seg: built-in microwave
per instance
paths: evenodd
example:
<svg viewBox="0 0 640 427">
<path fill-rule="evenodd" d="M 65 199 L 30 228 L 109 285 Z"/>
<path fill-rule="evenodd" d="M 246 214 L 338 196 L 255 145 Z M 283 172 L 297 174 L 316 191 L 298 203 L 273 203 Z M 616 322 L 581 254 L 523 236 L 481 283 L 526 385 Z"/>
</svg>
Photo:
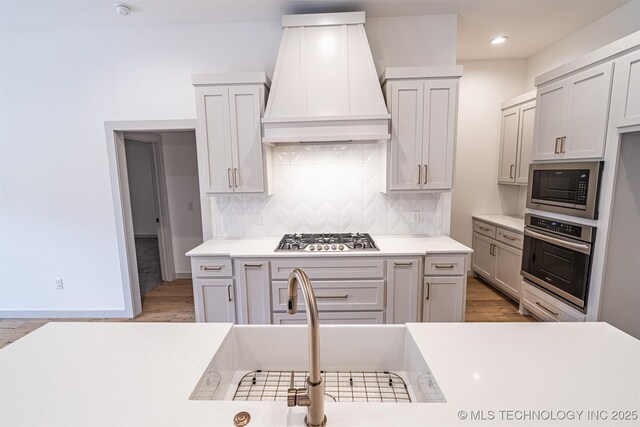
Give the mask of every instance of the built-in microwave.
<svg viewBox="0 0 640 427">
<path fill-rule="evenodd" d="M 527 208 L 591 219 L 597 219 L 597 208 L 601 174 L 605 162 L 597 161 L 591 162 L 551 163 L 530 163 L 527 200 Z"/>
</svg>

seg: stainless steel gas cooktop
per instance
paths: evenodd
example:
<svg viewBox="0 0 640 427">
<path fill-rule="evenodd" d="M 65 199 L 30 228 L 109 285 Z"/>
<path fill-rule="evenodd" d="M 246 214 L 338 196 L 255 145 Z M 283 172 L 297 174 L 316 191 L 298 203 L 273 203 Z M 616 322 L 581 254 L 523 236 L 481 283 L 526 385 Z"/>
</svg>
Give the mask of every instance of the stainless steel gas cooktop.
<svg viewBox="0 0 640 427">
<path fill-rule="evenodd" d="M 371 237 L 368 233 L 322 233 L 318 234 L 285 234 L 277 246 L 276 251 L 298 251 L 321 252 L 336 252 L 359 251 L 375 251 L 379 250 Z"/>
</svg>

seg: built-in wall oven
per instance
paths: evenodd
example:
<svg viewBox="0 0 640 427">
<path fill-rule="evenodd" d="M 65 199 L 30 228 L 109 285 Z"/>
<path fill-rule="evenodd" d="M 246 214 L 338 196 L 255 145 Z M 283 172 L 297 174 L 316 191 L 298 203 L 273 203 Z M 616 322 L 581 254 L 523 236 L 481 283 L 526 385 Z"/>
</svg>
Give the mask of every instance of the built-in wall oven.
<svg viewBox="0 0 640 427">
<path fill-rule="evenodd" d="M 592 245 L 595 240 L 596 227 L 527 214 L 525 218 L 524 240 L 521 273 L 524 279 L 542 288 L 581 310 L 585 312 L 588 291 L 591 262 Z"/>
<path fill-rule="evenodd" d="M 527 208 L 540 210 L 591 219 L 597 219 L 597 207 L 600 179 L 604 162 L 594 161 L 593 162 L 531 163 L 529 171 L 529 180 L 527 200 Z"/>
</svg>

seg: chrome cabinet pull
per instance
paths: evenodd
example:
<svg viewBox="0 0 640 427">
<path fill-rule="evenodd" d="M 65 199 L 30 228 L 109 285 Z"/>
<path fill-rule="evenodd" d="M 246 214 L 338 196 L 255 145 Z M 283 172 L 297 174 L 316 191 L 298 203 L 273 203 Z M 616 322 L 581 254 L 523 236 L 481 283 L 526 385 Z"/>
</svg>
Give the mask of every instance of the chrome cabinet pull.
<svg viewBox="0 0 640 427">
<path fill-rule="evenodd" d="M 511 241 L 514 241 L 518 239 L 508 236 L 509 235 L 499 234 L 503 237 Z"/>
<path fill-rule="evenodd" d="M 428 165 L 425 164 L 424 167 L 424 182 L 422 182 L 426 185 L 428 182 Z"/>
<path fill-rule="evenodd" d="M 566 137 L 562 137 L 561 139 L 560 146 L 560 153 L 565 153 L 565 149 Z"/>
<path fill-rule="evenodd" d="M 556 316 L 560 313 L 554 312 L 540 303 L 541 302 L 536 301 L 536 305 L 540 307 L 549 313 L 555 316 Z"/>
<path fill-rule="evenodd" d="M 234 168 L 233 178 L 234 182 L 234 186 L 237 188 L 239 186 L 238 183 L 239 182 L 238 169 L 236 168 Z"/>
<path fill-rule="evenodd" d="M 478 225 L 477 227 L 482 230 L 485 231 L 490 231 L 490 229 L 486 227 L 480 226 Z"/>
<path fill-rule="evenodd" d="M 456 267 L 452 264 L 436 264 L 433 266 L 437 269 L 452 269 Z"/>
<path fill-rule="evenodd" d="M 413 264 L 413 262 L 394 262 L 394 265 L 397 266 L 412 266 Z"/>
<path fill-rule="evenodd" d="M 257 263 L 259 264 L 244 264 L 245 268 L 261 268 L 263 264 L 261 263 Z"/>
<path fill-rule="evenodd" d="M 221 271 L 223 267 L 221 266 L 201 266 L 201 271 Z"/>
<path fill-rule="evenodd" d="M 229 302 L 232 301 L 231 290 L 231 286 L 232 286 L 231 284 L 227 286 L 228 296 L 228 300 Z"/>
<path fill-rule="evenodd" d="M 231 172 L 231 168 L 228 168 L 228 180 L 229 188 L 232 188 L 232 183 Z"/>
<path fill-rule="evenodd" d="M 562 138 L 556 138 L 555 143 L 555 147 L 554 152 L 555 154 L 559 154 L 559 143 L 561 139 Z"/>
<path fill-rule="evenodd" d="M 347 294 L 343 295 L 330 295 L 324 296 L 320 295 L 316 295 L 316 299 L 346 299 L 350 296 Z"/>
<path fill-rule="evenodd" d="M 511 179 L 515 178 L 513 177 L 513 173 L 515 165 L 510 165 L 510 179 Z"/>
<path fill-rule="evenodd" d="M 490 244 L 490 255 L 495 256 L 495 246 L 494 244 Z"/>
<path fill-rule="evenodd" d="M 427 290 L 426 300 L 429 300 L 430 298 L 430 283 L 426 282 Z"/>
<path fill-rule="evenodd" d="M 420 185 L 421 183 L 421 167 L 419 164 L 417 167 L 418 174 L 417 185 Z"/>
</svg>

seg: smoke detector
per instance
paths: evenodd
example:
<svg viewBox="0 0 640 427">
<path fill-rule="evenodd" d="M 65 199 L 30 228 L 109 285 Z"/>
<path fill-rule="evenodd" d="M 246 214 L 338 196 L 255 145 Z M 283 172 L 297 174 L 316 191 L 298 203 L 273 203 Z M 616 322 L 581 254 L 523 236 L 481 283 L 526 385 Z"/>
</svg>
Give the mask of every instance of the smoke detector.
<svg viewBox="0 0 640 427">
<path fill-rule="evenodd" d="M 133 11 L 132 7 L 126 4 L 124 4 L 118 3 L 120 4 L 115 4 L 114 6 L 116 10 L 119 14 L 124 16 L 128 15 Z"/>
</svg>

